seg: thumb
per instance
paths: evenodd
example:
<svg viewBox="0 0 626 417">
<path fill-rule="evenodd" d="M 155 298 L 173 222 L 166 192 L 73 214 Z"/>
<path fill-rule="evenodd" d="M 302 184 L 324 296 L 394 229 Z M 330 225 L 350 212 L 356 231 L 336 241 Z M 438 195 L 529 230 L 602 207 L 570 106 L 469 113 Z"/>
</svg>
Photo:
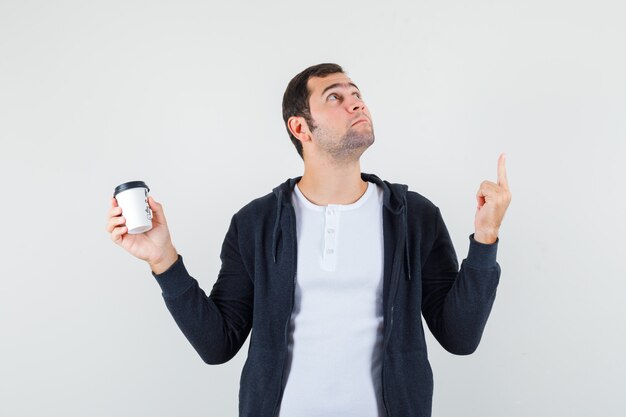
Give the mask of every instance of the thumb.
<svg viewBox="0 0 626 417">
<path fill-rule="evenodd" d="M 162 204 L 159 203 L 151 196 L 148 197 L 148 202 L 151 210 L 152 210 L 153 221 L 164 224 L 166 223 L 165 217 Z"/>
</svg>

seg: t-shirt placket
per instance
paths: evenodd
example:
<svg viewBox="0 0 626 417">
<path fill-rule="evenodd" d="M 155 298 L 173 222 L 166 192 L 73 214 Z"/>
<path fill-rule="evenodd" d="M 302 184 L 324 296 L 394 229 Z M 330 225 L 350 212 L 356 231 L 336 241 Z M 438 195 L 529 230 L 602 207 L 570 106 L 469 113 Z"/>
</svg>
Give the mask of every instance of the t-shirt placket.
<svg viewBox="0 0 626 417">
<path fill-rule="evenodd" d="M 338 239 L 339 225 L 340 211 L 337 205 L 329 205 L 325 207 L 324 246 L 322 260 L 322 268 L 328 271 L 332 271 L 336 269 L 337 258 L 338 254 Z"/>
</svg>

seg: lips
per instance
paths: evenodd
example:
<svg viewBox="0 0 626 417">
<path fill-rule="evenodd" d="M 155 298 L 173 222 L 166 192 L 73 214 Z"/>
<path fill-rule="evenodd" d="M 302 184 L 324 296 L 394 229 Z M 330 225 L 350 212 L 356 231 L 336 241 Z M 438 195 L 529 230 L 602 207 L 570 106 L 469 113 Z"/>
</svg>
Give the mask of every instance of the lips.
<svg viewBox="0 0 626 417">
<path fill-rule="evenodd" d="M 369 124 L 369 120 L 366 118 L 361 118 L 357 120 L 351 125 L 353 126 L 359 123 L 364 122 L 368 122 Z"/>
</svg>

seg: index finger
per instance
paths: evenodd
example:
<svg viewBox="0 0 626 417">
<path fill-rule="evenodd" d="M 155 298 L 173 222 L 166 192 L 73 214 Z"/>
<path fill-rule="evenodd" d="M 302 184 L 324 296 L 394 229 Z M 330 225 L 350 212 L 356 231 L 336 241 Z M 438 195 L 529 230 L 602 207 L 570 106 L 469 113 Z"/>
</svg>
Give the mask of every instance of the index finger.
<svg viewBox="0 0 626 417">
<path fill-rule="evenodd" d="M 498 163 L 498 177 L 497 182 L 498 184 L 506 189 L 508 189 L 508 181 L 506 173 L 505 162 L 506 158 L 504 153 L 502 153 L 499 158 Z"/>
<path fill-rule="evenodd" d="M 116 207 L 118 206 L 117 201 L 115 197 L 112 197 L 111 200 L 111 207 Z"/>
</svg>

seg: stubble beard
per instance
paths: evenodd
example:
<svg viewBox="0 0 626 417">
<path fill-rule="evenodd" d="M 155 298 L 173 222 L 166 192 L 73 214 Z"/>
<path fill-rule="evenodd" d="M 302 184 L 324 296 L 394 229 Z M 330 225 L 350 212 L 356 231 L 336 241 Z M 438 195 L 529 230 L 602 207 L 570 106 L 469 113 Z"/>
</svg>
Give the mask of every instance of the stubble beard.
<svg viewBox="0 0 626 417">
<path fill-rule="evenodd" d="M 311 132 L 315 134 L 319 148 L 332 159 L 331 160 L 337 163 L 343 163 L 357 161 L 367 148 L 375 142 L 375 137 L 372 126 L 369 130 L 362 130 L 351 128 L 337 141 L 333 140 L 332 132 L 321 126 L 310 124 Z"/>
</svg>

